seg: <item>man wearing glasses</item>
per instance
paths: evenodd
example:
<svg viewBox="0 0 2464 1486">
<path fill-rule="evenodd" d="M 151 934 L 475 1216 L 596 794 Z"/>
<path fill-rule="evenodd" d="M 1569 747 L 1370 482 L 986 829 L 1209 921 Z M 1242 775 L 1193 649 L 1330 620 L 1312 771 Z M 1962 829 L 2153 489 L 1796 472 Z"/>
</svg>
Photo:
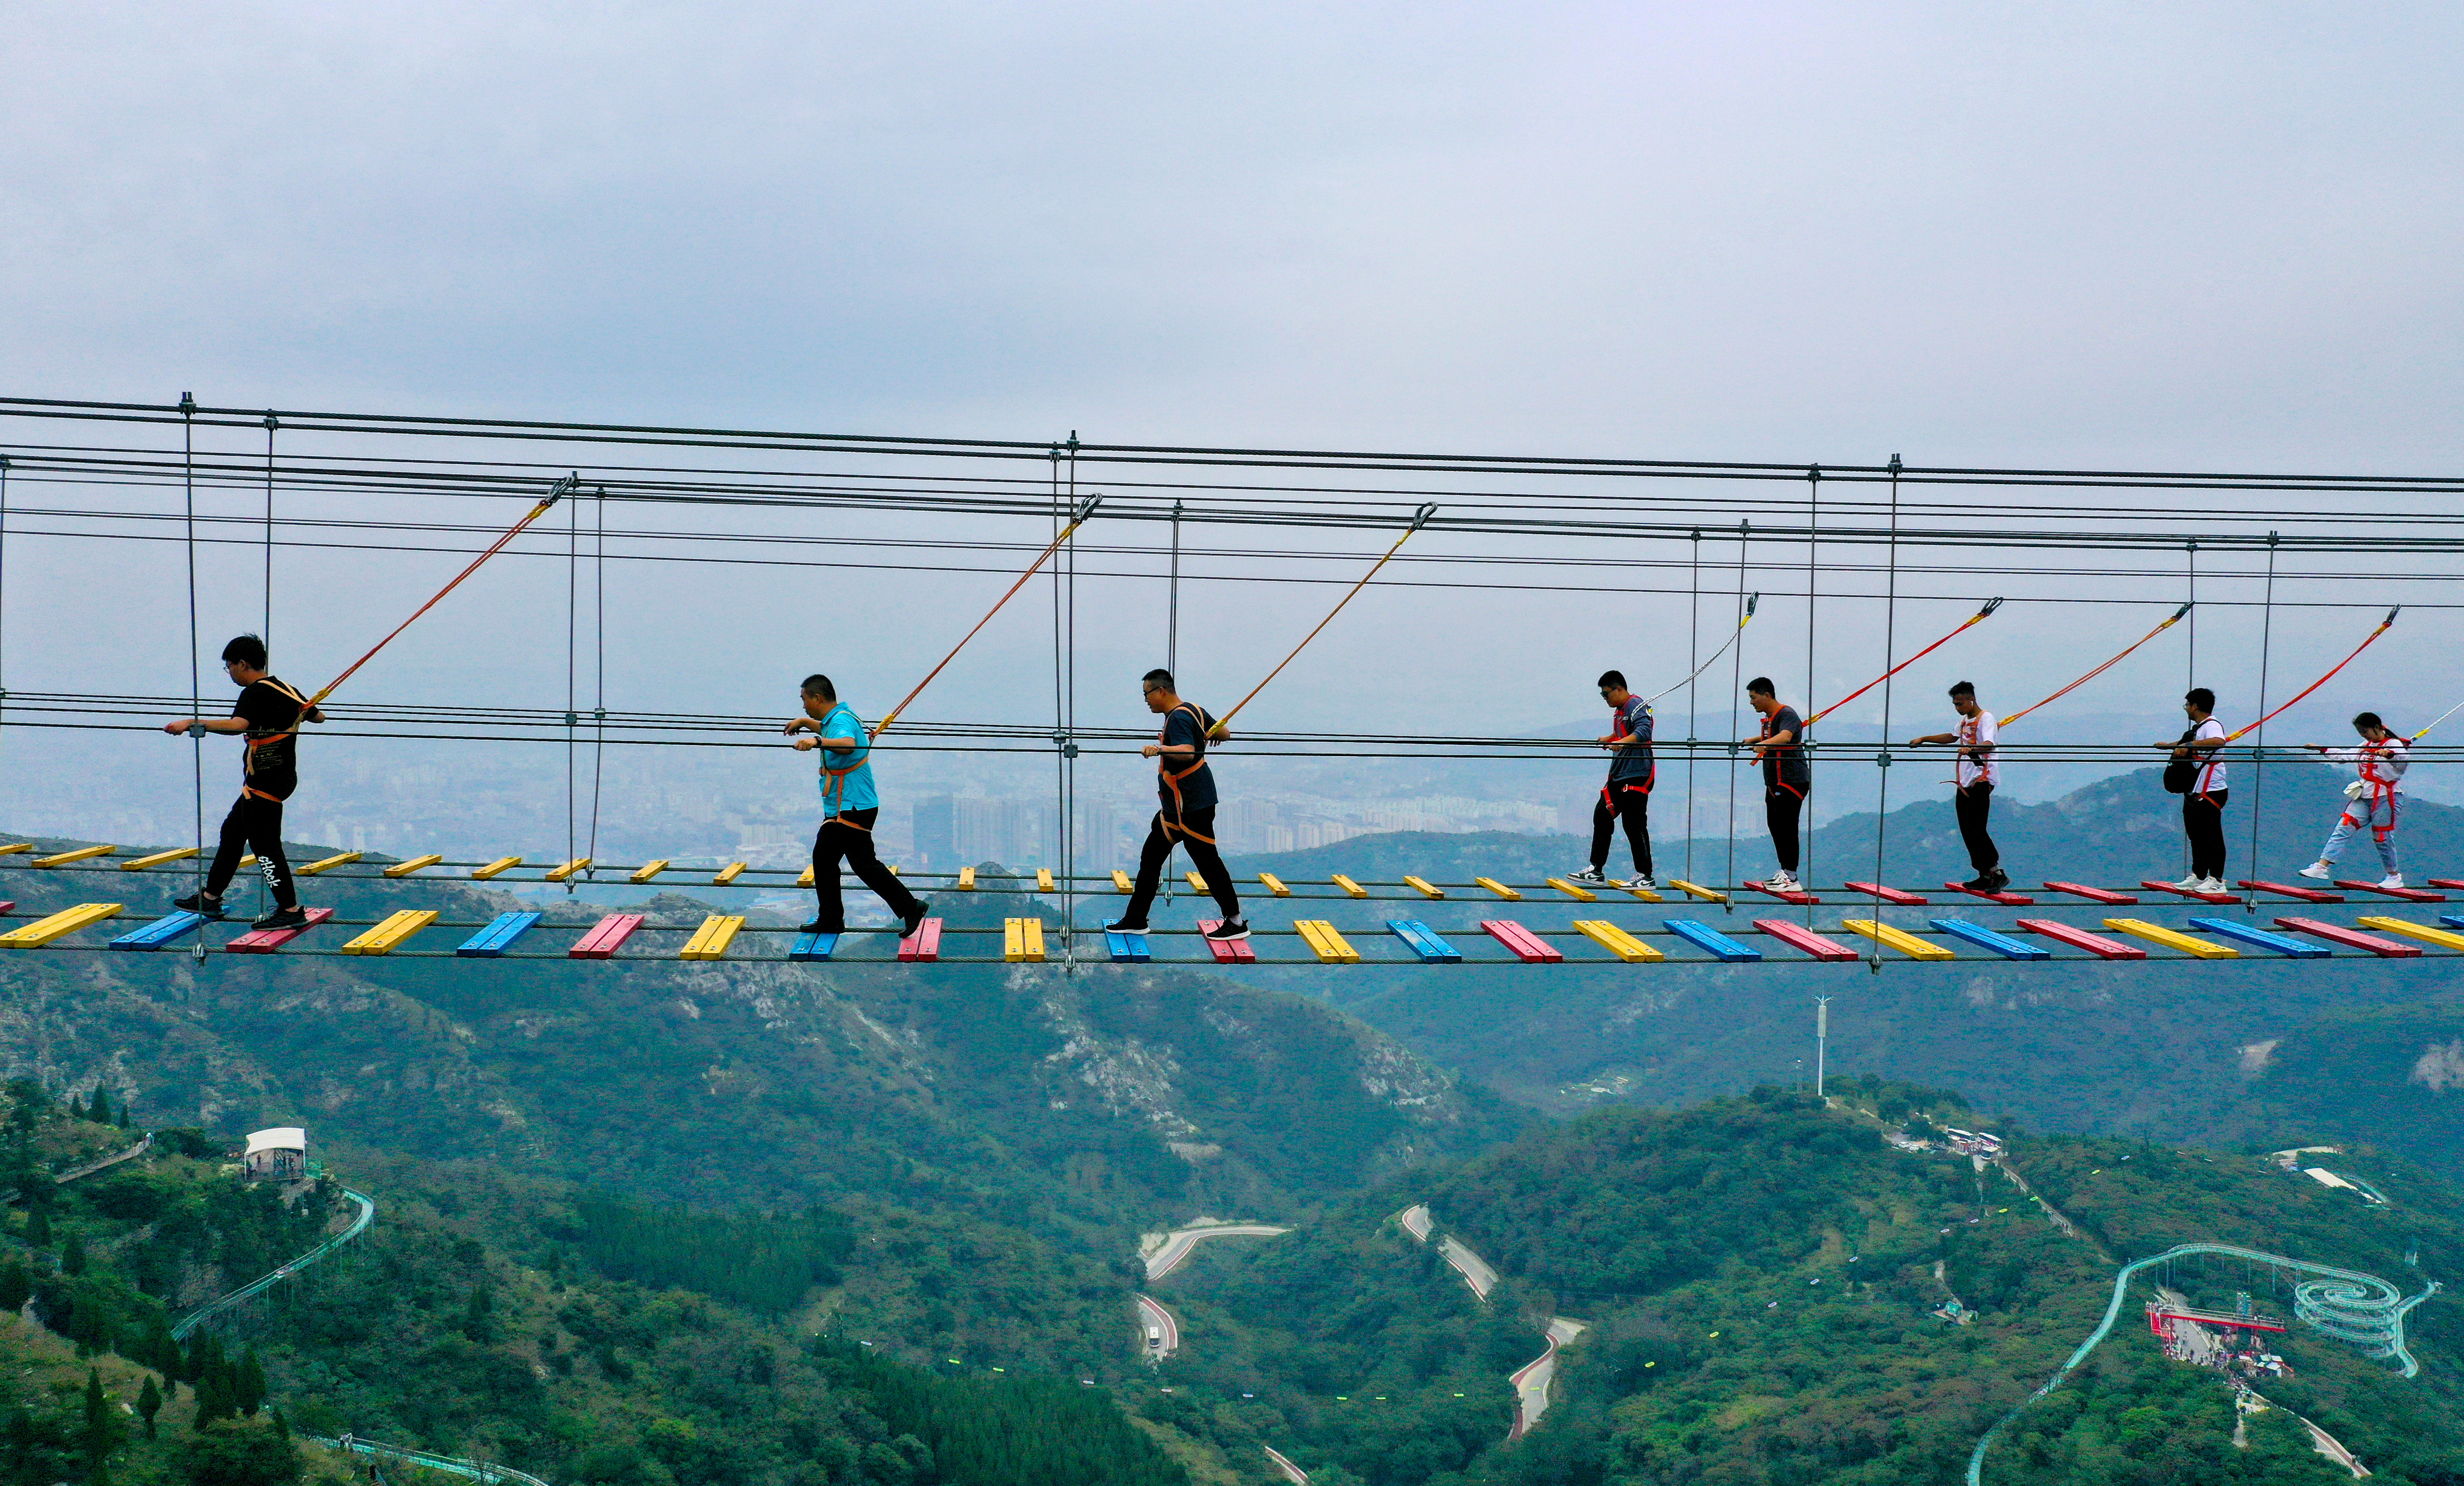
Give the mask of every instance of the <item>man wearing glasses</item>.
<svg viewBox="0 0 2464 1486">
<path fill-rule="evenodd" d="M 1220 798 L 1205 755 L 1208 745 L 1228 736 L 1203 709 L 1177 696 L 1172 673 L 1159 667 L 1145 674 L 1142 689 L 1148 710 L 1165 718 L 1156 742 L 1143 747 L 1142 755 L 1158 759 L 1159 808 L 1145 842 L 1131 899 L 1121 918 L 1106 927 L 1109 932 L 1146 932 L 1151 906 L 1160 886 L 1162 870 L 1176 843 L 1182 845 L 1221 911 L 1221 920 L 1204 937 L 1219 942 L 1244 940 L 1250 936 L 1230 876 L 1216 846 L 1214 818 Z"/>
<path fill-rule="evenodd" d="M 323 714 L 297 692 L 268 672 L 269 655 L 263 640 L 247 634 L 231 641 L 222 656 L 228 676 L 242 688 L 231 716 L 221 719 L 185 718 L 164 724 L 164 731 L 175 736 L 193 731 L 245 734 L 243 790 L 222 824 L 217 850 L 201 891 L 176 900 L 174 907 L 218 920 L 226 914 L 222 897 L 245 851 L 253 851 L 276 907 L 253 924 L 255 929 L 303 928 L 306 924 L 281 841 L 283 803 L 297 787 L 296 738 L 301 722 L 323 722 Z"/>
</svg>

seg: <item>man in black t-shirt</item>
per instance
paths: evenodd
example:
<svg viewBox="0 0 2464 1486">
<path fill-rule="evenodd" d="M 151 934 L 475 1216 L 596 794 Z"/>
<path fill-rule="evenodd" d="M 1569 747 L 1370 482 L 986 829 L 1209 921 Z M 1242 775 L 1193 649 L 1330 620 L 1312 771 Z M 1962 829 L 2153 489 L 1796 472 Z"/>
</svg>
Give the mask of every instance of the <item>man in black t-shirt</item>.
<svg viewBox="0 0 2464 1486">
<path fill-rule="evenodd" d="M 281 841 L 282 805 L 297 786 L 296 739 L 301 721 L 321 722 L 324 716 L 297 691 L 267 672 L 268 650 L 260 638 L 245 634 L 231 641 L 223 651 L 224 669 L 242 688 L 231 716 L 223 719 L 183 718 L 164 724 L 165 732 L 180 736 L 193 730 L 245 735 L 243 789 L 222 825 L 217 849 L 201 891 L 176 900 L 174 907 L 218 919 L 224 916 L 223 895 L 245 851 L 253 851 L 276 907 L 253 923 L 258 929 L 305 927 Z"/>
<path fill-rule="evenodd" d="M 1765 786 L 1767 820 L 1779 868 L 1764 885 L 1780 893 L 1800 891 L 1795 875 L 1799 861 L 1799 817 L 1812 782 L 1803 736 L 1806 727 L 1796 710 L 1777 702 L 1774 684 L 1767 677 L 1756 677 L 1748 684 L 1748 702 L 1763 719 L 1757 737 L 1739 741 L 1751 745 L 1760 762 Z"/>
<path fill-rule="evenodd" d="M 1144 846 L 1131 900 L 1121 918 L 1106 927 L 1109 931 L 1146 932 L 1149 910 L 1159 888 L 1162 869 L 1176 842 L 1182 844 L 1222 912 L 1222 919 L 1205 937 L 1218 941 L 1246 940 L 1250 931 L 1241 915 L 1240 903 L 1215 841 L 1214 815 L 1220 799 L 1206 754 L 1207 746 L 1228 735 L 1205 710 L 1177 696 L 1171 672 L 1159 668 L 1148 672 L 1142 681 L 1146 706 L 1165 719 L 1156 742 L 1143 747 L 1143 755 L 1158 759 L 1159 808 Z"/>
</svg>

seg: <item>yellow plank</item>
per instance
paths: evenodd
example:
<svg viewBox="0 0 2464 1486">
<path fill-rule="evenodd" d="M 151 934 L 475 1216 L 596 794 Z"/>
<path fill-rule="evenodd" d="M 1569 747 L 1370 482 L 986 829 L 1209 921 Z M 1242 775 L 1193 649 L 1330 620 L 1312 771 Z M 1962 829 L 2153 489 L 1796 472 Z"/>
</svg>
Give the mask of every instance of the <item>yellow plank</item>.
<svg viewBox="0 0 2464 1486">
<path fill-rule="evenodd" d="M 1049 892 L 1057 890 L 1052 872 L 1047 868 L 1038 868 L 1037 873 L 1037 890 L 1041 892 Z"/>
<path fill-rule="evenodd" d="M 561 863 L 545 871 L 543 881 L 554 882 L 564 882 L 589 868 L 593 863 L 593 858 L 580 857 Z"/>
<path fill-rule="evenodd" d="M 2390 917 L 2365 915 L 2356 919 L 2359 927 L 2376 929 L 2452 949 L 2464 949 L 2464 935 L 2445 929 Z"/>
<path fill-rule="evenodd" d="M 956 886 L 958 891 L 974 891 L 977 887 L 976 868 L 972 866 L 964 866 L 958 871 Z"/>
<path fill-rule="evenodd" d="M 1194 869 L 1186 872 L 1186 879 L 1193 890 L 1201 893 L 1205 893 L 1209 890 L 1201 875 Z"/>
<path fill-rule="evenodd" d="M 1841 926 L 1847 930 L 1863 935 L 1912 958 L 1924 960 L 1947 960 L 1954 957 L 1951 950 L 1893 927 L 1865 919 L 1844 919 Z"/>
<path fill-rule="evenodd" d="M 1727 894 L 1683 879 L 1671 879 L 1670 885 L 1699 900 L 1719 903 L 1728 902 Z"/>
<path fill-rule="evenodd" d="M 0 935 L 0 947 L 18 949 L 41 947 L 88 926 L 117 916 L 123 906 L 117 904 L 83 904 L 56 912 L 24 927 Z"/>
<path fill-rule="evenodd" d="M 31 864 L 36 867 L 49 868 L 113 854 L 119 849 L 116 845 L 102 844 L 78 848 L 34 859 Z"/>
<path fill-rule="evenodd" d="M 319 875 L 338 866 L 359 862 L 364 854 L 356 850 L 334 855 L 297 868 L 297 875 L 301 876 Z"/>
<path fill-rule="evenodd" d="M 1565 879 L 1552 877 L 1546 880 L 1548 885 L 1581 902 L 1590 902 L 1596 901 L 1596 894 Z"/>
<path fill-rule="evenodd" d="M 813 869 L 808 863 L 798 878 L 795 885 L 800 887 L 811 887 L 815 885 Z"/>
<path fill-rule="evenodd" d="M 183 860 L 199 855 L 198 848 L 191 846 L 162 851 L 140 857 L 120 864 L 122 871 L 137 871 L 166 863 Z"/>
<path fill-rule="evenodd" d="M 1612 923 L 1602 920 L 1576 920 L 1573 927 L 1624 961 L 1631 963 L 1662 961 L 1663 954 Z"/>
<path fill-rule="evenodd" d="M 444 860 L 442 853 L 434 853 L 418 856 L 385 867 L 381 874 L 386 878 L 397 879 L 410 876 L 428 867 L 435 865 Z"/>
<path fill-rule="evenodd" d="M 255 854 L 250 854 L 243 857 L 237 864 L 237 869 L 243 871 L 255 866 L 259 860 Z"/>
<path fill-rule="evenodd" d="M 423 909 L 413 910 L 407 909 L 396 912 L 341 946 L 341 952 L 363 955 L 383 955 L 390 952 L 439 917 L 437 910 Z"/>
<path fill-rule="evenodd" d="M 1273 897 L 1292 897 L 1290 889 L 1273 873 L 1260 872 L 1260 881 L 1268 890 Z"/>
<path fill-rule="evenodd" d="M 635 885 L 649 883 L 667 869 L 671 863 L 671 859 L 654 859 L 641 864 L 630 873 L 627 880 Z"/>
<path fill-rule="evenodd" d="M 1650 888 L 1636 886 L 1630 886 L 1624 889 L 1634 896 L 1643 901 L 1654 903 L 1665 902 L 1661 894 Z"/>
<path fill-rule="evenodd" d="M 2237 949 L 2177 931 L 2144 920 L 2129 918 L 2105 918 L 2102 923 L 2108 929 L 2145 939 L 2156 944 L 2205 959 L 2216 959 L 2241 956 Z"/>
<path fill-rule="evenodd" d="M 1475 877 L 1476 885 L 1485 888 L 1506 901 L 1522 901 L 1523 895 L 1517 890 L 1488 877 Z"/>
<path fill-rule="evenodd" d="M 508 856 L 499 858 L 473 870 L 471 876 L 473 880 L 491 880 L 510 869 L 522 863 L 523 860 L 520 856 Z"/>
<path fill-rule="evenodd" d="M 712 879 L 714 885 L 724 885 L 734 883 L 748 867 L 749 863 L 742 862 L 734 862 L 721 868 Z"/>
<path fill-rule="evenodd" d="M 1424 879 L 1418 876 L 1406 874 L 1402 880 L 1406 885 L 1419 891 L 1425 896 L 1432 899 L 1443 899 L 1445 895 L 1444 891 L 1437 887 Z"/>
<path fill-rule="evenodd" d="M 36 849 L 33 842 L 18 842 L 0 845 L 0 855 L 8 855 L 33 852 Z"/>
<path fill-rule="evenodd" d="M 731 942 L 746 922 L 744 915 L 708 915 L 679 954 L 679 959 L 716 960 L 722 958 Z"/>
<path fill-rule="evenodd" d="M 1340 934 L 1329 920 L 1301 920 L 1295 922 L 1295 927 L 1309 947 L 1323 963 L 1356 964 L 1361 962 L 1361 956 Z"/>
<path fill-rule="evenodd" d="M 1128 893 L 1133 891 L 1134 884 L 1127 873 L 1119 869 L 1113 869 L 1111 875 L 1117 892 Z"/>
<path fill-rule="evenodd" d="M 1352 898 L 1365 898 L 1369 896 L 1368 891 L 1351 878 L 1342 874 L 1334 874 L 1331 878 L 1331 884 L 1342 889 Z"/>
<path fill-rule="evenodd" d="M 901 871 L 900 865 L 893 863 L 888 863 L 887 866 L 889 872 L 892 875 L 899 875 Z"/>
<path fill-rule="evenodd" d="M 1004 922 L 1004 961 L 1009 962 L 1039 962 L 1045 959 L 1045 950 L 1041 918 L 1006 918 Z"/>
</svg>

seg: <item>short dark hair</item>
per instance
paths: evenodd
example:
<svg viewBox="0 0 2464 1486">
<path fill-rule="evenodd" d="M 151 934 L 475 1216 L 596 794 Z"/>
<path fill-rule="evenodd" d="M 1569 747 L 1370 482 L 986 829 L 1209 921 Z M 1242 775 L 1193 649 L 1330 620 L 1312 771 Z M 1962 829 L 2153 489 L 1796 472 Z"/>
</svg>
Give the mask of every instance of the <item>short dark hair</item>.
<svg viewBox="0 0 2464 1486">
<path fill-rule="evenodd" d="M 1776 695 L 1774 683 L 1768 676 L 1757 676 L 1747 683 L 1747 690 L 1749 694 Z"/>
<path fill-rule="evenodd" d="M 2382 728 L 2386 726 L 2380 716 L 2373 711 L 2365 710 L 2356 714 L 2352 720 L 2352 724 L 2357 730 L 2366 728 Z"/>
<path fill-rule="evenodd" d="M 269 657 L 265 641 L 253 634 L 243 634 L 231 640 L 223 649 L 222 658 L 226 664 L 236 662 L 253 669 L 267 669 Z"/>
<path fill-rule="evenodd" d="M 1624 689 L 1627 686 L 1627 681 L 1622 672 L 1617 669 L 1611 669 L 1602 673 L 1596 684 L 1603 688 L 1614 687 Z"/>
<path fill-rule="evenodd" d="M 1165 668 L 1157 667 L 1147 672 L 1142 679 L 1145 690 L 1162 689 L 1173 689 L 1176 683 L 1171 672 Z"/>
<path fill-rule="evenodd" d="M 1948 689 L 1948 695 L 1954 698 L 1964 694 L 1972 698 L 1975 694 L 1975 689 L 1972 683 L 1966 680 L 1955 682 Z"/>
<path fill-rule="evenodd" d="M 837 695 L 834 685 L 826 675 L 822 673 L 813 673 L 805 678 L 802 684 L 803 694 L 817 696 L 825 700 L 836 701 Z"/>
<path fill-rule="evenodd" d="M 2184 700 L 2199 708 L 2200 710 L 2211 713 L 2215 710 L 2215 696 L 2211 689 L 2205 688 L 2193 688 L 2185 693 Z"/>
</svg>

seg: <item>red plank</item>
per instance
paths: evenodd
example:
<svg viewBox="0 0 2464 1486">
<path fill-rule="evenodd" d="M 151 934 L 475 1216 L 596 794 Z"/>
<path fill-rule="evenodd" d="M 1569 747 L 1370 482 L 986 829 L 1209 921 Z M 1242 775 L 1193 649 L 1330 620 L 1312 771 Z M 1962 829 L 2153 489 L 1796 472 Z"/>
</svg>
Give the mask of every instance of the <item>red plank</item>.
<svg viewBox="0 0 2464 1486">
<path fill-rule="evenodd" d="M 2448 901 L 2445 894 L 2408 887 L 2383 887 L 2374 883 L 2357 880 L 2336 880 L 2335 885 L 2352 891 L 2366 891 L 2411 902 L 2432 903 Z"/>
<path fill-rule="evenodd" d="M 1918 894 L 1868 882 L 1850 881 L 1844 884 L 1845 887 L 1853 891 L 1878 898 L 1885 902 L 1901 906 L 1926 906 L 1928 900 Z"/>
<path fill-rule="evenodd" d="M 1255 963 L 1255 954 L 1249 941 L 1219 941 L 1210 939 L 1205 941 L 1217 963 Z M 1199 926 L 1202 933 L 1218 927 L 1221 920 L 1199 920 Z"/>
<path fill-rule="evenodd" d="M 2182 888 L 2171 883 L 2153 881 L 2143 881 L 2140 885 L 2145 889 L 2170 893 L 2196 901 L 2220 905 L 2237 905 L 2241 901 L 2237 896 L 2228 893 L 2211 893 Z"/>
<path fill-rule="evenodd" d="M 2307 918 L 2296 917 L 2277 917 L 2273 921 L 2279 927 L 2312 934 L 2349 948 L 2364 950 L 2383 957 L 2419 957 L 2424 951 L 2417 946 Z"/>
<path fill-rule="evenodd" d="M 2028 896 L 2003 891 L 1985 891 L 1970 889 L 1958 883 L 1946 883 L 1944 889 L 2008 906 L 2032 906 L 2035 900 Z"/>
<path fill-rule="evenodd" d="M 2075 948 L 2084 950 L 2103 959 L 2145 959 L 2148 956 L 2144 949 L 2055 921 L 2040 919 L 2018 919 L 2015 926 L 2020 929 L 2044 935 Z"/>
<path fill-rule="evenodd" d="M 1739 885 L 1761 892 L 1776 899 L 1795 905 L 1810 905 L 1818 904 L 1820 900 L 1813 895 L 1804 891 L 1781 892 L 1771 888 L 1762 882 L 1752 881 Z"/>
<path fill-rule="evenodd" d="M 1797 925 L 1777 919 L 1758 919 L 1753 921 L 1755 928 L 1796 948 L 1815 959 L 1825 961 L 1854 961 L 1860 957 L 1859 951 Z"/>
<path fill-rule="evenodd" d="M 14 901 L 0 901 L 0 915 L 14 911 L 17 906 Z"/>
<path fill-rule="evenodd" d="M 1523 961 L 1529 963 L 1556 963 L 1562 961 L 1563 955 L 1518 923 L 1510 920 L 1482 921 L 1481 927 Z"/>
<path fill-rule="evenodd" d="M 922 921 L 914 934 L 899 941 L 897 959 L 902 962 L 936 962 L 944 921 L 939 918 L 927 918 Z"/>
<path fill-rule="evenodd" d="M 2294 885 L 2255 880 L 2243 880 L 2236 885 L 2242 888 L 2270 892 L 2294 898 L 2299 901 L 2321 904 L 2332 904 L 2345 901 L 2342 895 Z"/>
<path fill-rule="evenodd" d="M 605 916 L 579 941 L 568 951 L 568 958 L 612 958 L 624 942 L 644 924 L 646 915 L 615 913 Z"/>
<path fill-rule="evenodd" d="M 2047 890 L 2078 896 L 2101 905 L 2112 906 L 2129 906 L 2138 904 L 2140 900 L 2135 896 L 2074 883 L 2058 881 L 2047 881 L 2043 885 Z"/>
<path fill-rule="evenodd" d="M 270 953 L 314 928 L 334 917 L 334 910 L 328 907 L 306 910 L 307 926 L 296 929 L 253 930 L 230 941 L 224 948 L 228 952 L 244 953 Z"/>
<path fill-rule="evenodd" d="M 2464 879 L 2449 879 L 2431 878 L 2427 880 L 2430 886 L 2453 890 L 2464 890 Z"/>
</svg>

